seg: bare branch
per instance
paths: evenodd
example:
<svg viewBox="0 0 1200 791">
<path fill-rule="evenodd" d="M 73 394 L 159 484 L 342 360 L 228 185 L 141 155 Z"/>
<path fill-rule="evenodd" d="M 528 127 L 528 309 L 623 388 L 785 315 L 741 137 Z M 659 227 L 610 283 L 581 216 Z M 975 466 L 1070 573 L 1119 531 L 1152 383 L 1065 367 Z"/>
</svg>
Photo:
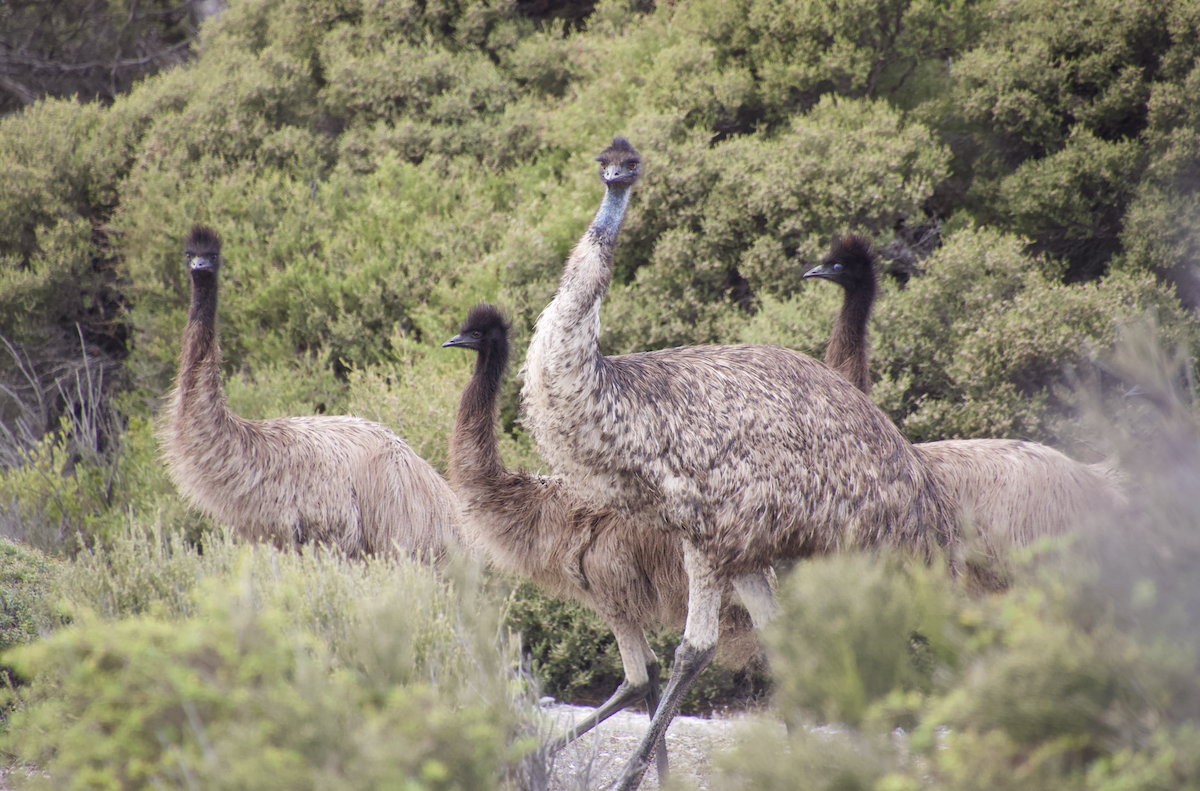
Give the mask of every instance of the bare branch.
<svg viewBox="0 0 1200 791">
<path fill-rule="evenodd" d="M 189 47 L 196 37 L 189 37 L 183 41 L 144 57 L 136 59 L 121 60 L 116 62 L 95 61 L 79 64 L 66 64 L 38 59 L 32 56 L 24 56 L 20 59 L 14 59 L 9 61 L 17 64 L 31 66 L 38 69 L 53 70 L 64 73 L 79 72 L 102 67 L 115 69 L 146 65 L 164 56 L 176 53 Z"/>
<path fill-rule="evenodd" d="M 37 101 L 40 95 L 8 74 L 0 70 L 0 87 L 17 97 L 19 101 L 26 105 L 30 105 Z"/>
</svg>

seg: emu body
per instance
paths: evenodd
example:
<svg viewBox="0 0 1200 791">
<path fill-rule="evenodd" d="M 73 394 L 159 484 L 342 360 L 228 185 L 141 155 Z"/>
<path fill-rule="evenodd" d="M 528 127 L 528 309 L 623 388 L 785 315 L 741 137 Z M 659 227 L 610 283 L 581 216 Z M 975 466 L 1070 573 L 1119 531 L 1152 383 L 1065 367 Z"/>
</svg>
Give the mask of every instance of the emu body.
<svg viewBox="0 0 1200 791">
<path fill-rule="evenodd" d="M 612 627 L 621 655 L 626 678 L 610 699 L 592 716 L 577 724 L 558 746 L 644 697 L 652 717 L 658 702 L 658 662 L 646 638 L 646 630 L 662 626 L 678 628 L 685 624 L 688 590 L 681 545 L 662 532 L 634 524 L 611 509 L 589 509 L 561 476 L 550 477 L 506 469 L 499 456 L 496 428 L 499 393 L 510 356 L 509 323 L 497 308 L 482 303 L 471 310 L 457 335 L 444 344 L 477 351 L 475 372 L 463 392 L 450 445 L 449 480 L 464 504 L 464 538 L 475 546 L 482 547 L 497 566 L 533 580 L 549 593 L 580 602 L 596 611 Z M 727 665 L 740 666 L 748 663 L 758 650 L 749 615 L 740 607 L 725 605 L 720 612 L 722 635 L 720 655 Z M 665 750 L 659 750 L 659 760 L 665 762 Z"/>
<path fill-rule="evenodd" d="M 1086 465 L 1073 460 L 1055 449 L 1033 442 L 1003 439 L 967 439 L 920 443 L 912 446 L 930 472 L 939 479 L 959 525 L 975 525 L 982 543 L 986 563 L 968 561 L 969 583 L 984 590 L 1005 585 L 989 567 L 999 560 L 1006 546 L 1024 546 L 1043 536 L 1061 534 L 1126 503 L 1118 474 L 1105 464 Z M 871 388 L 868 372 L 868 320 L 876 298 L 878 278 L 875 255 L 866 239 L 850 234 L 835 240 L 825 260 L 803 276 L 829 279 L 844 288 L 844 301 L 827 343 L 826 363 L 867 394 Z"/>
<path fill-rule="evenodd" d="M 679 698 L 710 659 L 717 640 L 717 616 L 724 584 L 732 582 L 759 624 L 774 608 L 763 574 L 773 561 L 858 547 L 901 546 L 925 558 L 954 543 L 953 523 L 942 510 L 942 495 L 902 435 L 871 401 L 828 367 L 801 354 L 775 346 L 690 347 L 611 357 L 602 357 L 598 345 L 600 301 L 610 281 L 613 247 L 640 161 L 628 143 L 619 137 L 599 158 L 607 192 L 595 219 L 569 257 L 555 298 L 538 320 L 525 363 L 524 412 L 541 454 L 593 508 L 610 507 L 639 524 L 665 531 L 682 544 L 689 583 L 688 616 L 672 675 L 650 729 L 627 768 L 622 788 L 637 787 L 648 760 L 677 710 Z"/>
<path fill-rule="evenodd" d="M 187 236 L 186 255 L 192 281 L 192 305 L 183 336 L 179 371 L 160 436 L 169 473 L 181 492 L 199 509 L 244 537 L 285 547 L 312 541 L 335 545 L 351 556 L 398 551 L 427 557 L 440 556 L 454 541 L 460 515 L 457 499 L 447 483 L 401 439 L 382 425 L 352 417 L 323 416 L 246 420 L 227 409 L 221 375 L 221 352 L 216 324 L 218 274 L 221 261 L 219 236 L 199 225 Z"/>
</svg>

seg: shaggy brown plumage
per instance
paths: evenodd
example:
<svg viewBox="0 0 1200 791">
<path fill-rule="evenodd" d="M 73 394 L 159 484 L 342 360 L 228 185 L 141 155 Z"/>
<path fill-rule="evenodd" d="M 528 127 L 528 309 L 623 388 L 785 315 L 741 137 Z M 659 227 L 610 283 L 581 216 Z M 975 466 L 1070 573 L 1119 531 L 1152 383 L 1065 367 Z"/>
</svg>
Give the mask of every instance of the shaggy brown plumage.
<svg viewBox="0 0 1200 791">
<path fill-rule="evenodd" d="M 552 594 L 580 602 L 596 611 L 613 628 L 626 676 L 616 693 L 591 717 L 573 727 L 572 738 L 646 696 L 652 715 L 657 704 L 658 663 L 645 636 L 647 628 L 684 626 L 687 608 L 687 584 L 681 544 L 663 532 L 633 524 L 610 509 L 589 509 L 571 490 L 562 476 L 540 476 L 521 470 L 509 472 L 500 459 L 496 431 L 499 393 L 510 358 L 509 323 L 499 309 L 483 303 L 471 309 L 458 334 L 443 345 L 474 349 L 478 354 L 474 374 L 464 390 L 450 444 L 448 479 L 464 504 L 464 539 L 485 550 L 497 566 L 529 578 Z M 748 612 L 726 602 L 720 613 L 721 636 L 718 655 L 726 665 L 741 667 L 759 651 Z"/>
<path fill-rule="evenodd" d="M 599 158 L 606 194 L 596 217 L 567 260 L 556 297 L 539 318 L 526 360 L 523 399 L 526 421 L 543 456 L 593 508 L 610 507 L 637 523 L 657 527 L 682 540 L 690 593 L 687 623 L 671 677 L 651 727 L 630 763 L 622 787 L 635 788 L 656 745 L 676 711 L 679 698 L 710 659 L 717 639 L 717 614 L 724 584 L 731 580 L 758 623 L 767 618 L 774 604 L 761 582 L 764 570 L 776 559 L 808 556 L 854 547 L 898 546 L 926 557 L 955 542 L 953 522 L 942 510 L 943 497 L 907 442 L 878 407 L 828 367 L 801 354 L 775 346 L 688 347 L 612 357 L 601 356 L 598 344 L 600 301 L 611 279 L 613 245 L 641 165 L 629 143 L 618 138 Z"/>
<path fill-rule="evenodd" d="M 245 420 L 227 409 L 221 375 L 221 352 L 216 324 L 218 276 L 222 261 L 220 236 L 205 226 L 195 226 L 186 238 L 185 255 L 192 282 L 192 305 L 183 336 L 179 371 L 160 436 L 167 467 L 179 490 L 198 508 L 244 537 L 287 546 L 312 541 L 336 545 L 350 555 L 398 551 L 424 556 L 438 556 L 454 541 L 459 517 L 458 500 L 446 482 L 400 438 L 381 425 L 352 417 L 326 416 Z"/>
<path fill-rule="evenodd" d="M 1006 546 L 1024 546 L 1043 536 L 1061 534 L 1125 504 L 1120 475 L 1108 465 L 1078 463 L 1054 449 L 1032 442 L 1003 439 L 966 439 L 914 444 L 914 448 L 929 470 L 939 479 L 961 525 L 974 525 L 982 544 L 982 557 L 968 557 L 969 585 L 984 590 L 1005 586 L 1006 580 L 998 568 Z M 845 292 L 842 310 L 836 319 L 827 345 L 826 362 L 866 393 L 871 389 L 868 371 L 868 321 L 877 293 L 877 270 L 875 256 L 865 238 L 849 234 L 836 240 L 823 263 L 806 273 L 805 277 L 823 277 L 840 285 Z"/>
</svg>

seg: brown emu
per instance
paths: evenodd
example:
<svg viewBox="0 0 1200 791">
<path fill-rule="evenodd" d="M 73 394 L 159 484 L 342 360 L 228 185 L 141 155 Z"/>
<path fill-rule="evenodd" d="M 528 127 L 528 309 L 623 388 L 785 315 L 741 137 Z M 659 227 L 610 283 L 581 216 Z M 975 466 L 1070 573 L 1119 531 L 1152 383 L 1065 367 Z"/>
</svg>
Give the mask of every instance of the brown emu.
<svg viewBox="0 0 1200 791">
<path fill-rule="evenodd" d="M 903 436 L 870 400 L 825 365 L 801 354 L 775 346 L 686 347 L 604 358 L 598 346 L 600 302 L 611 280 L 613 247 L 641 161 L 627 141 L 619 137 L 598 157 L 607 191 L 595 218 L 566 261 L 557 295 L 538 320 L 526 358 L 523 400 L 526 421 L 542 455 L 592 507 L 611 507 L 638 524 L 663 530 L 682 543 L 689 588 L 687 623 L 671 675 L 650 728 L 627 767 L 620 787 L 636 788 L 685 691 L 712 656 L 717 640 L 717 619 L 723 586 L 731 581 L 759 625 L 770 616 L 775 604 L 763 574 L 775 559 L 816 555 L 853 547 L 901 546 L 927 557 L 955 542 L 953 521 L 942 510 L 942 495 Z"/>
<path fill-rule="evenodd" d="M 986 563 L 968 562 L 972 585 L 983 588 L 1003 587 L 1004 583 L 990 567 L 999 559 L 1004 545 L 1024 546 L 1042 536 L 1062 533 L 1124 503 L 1118 474 L 1105 464 L 1086 465 L 1073 460 L 1058 451 L 1038 443 L 1005 439 L 968 439 L 920 443 L 913 446 L 930 471 L 939 478 L 961 524 L 973 523 L 980 532 Z M 877 260 L 867 239 L 851 234 L 835 239 L 826 258 L 803 276 L 829 279 L 844 288 L 844 301 L 828 341 L 825 362 L 868 394 L 871 384 L 868 373 L 868 321 L 877 293 Z"/>
<path fill-rule="evenodd" d="M 545 477 L 520 470 L 511 473 L 500 460 L 496 431 L 498 396 L 510 358 L 509 322 L 499 308 L 481 303 L 470 310 L 457 335 L 442 345 L 472 349 L 478 353 L 474 373 L 463 392 L 450 445 L 448 479 L 464 505 L 463 539 L 485 550 L 498 566 L 529 578 L 552 594 L 577 601 L 595 610 L 613 628 L 626 676 L 616 692 L 590 716 L 574 726 L 556 748 L 644 697 L 652 717 L 658 704 L 659 664 L 646 638 L 646 629 L 660 626 L 683 627 L 687 608 L 687 584 L 681 544 L 660 531 L 636 525 L 609 509 L 590 509 L 570 489 L 562 476 Z M 746 610 L 726 604 L 721 610 L 720 656 L 727 665 L 742 666 L 759 651 Z M 665 772 L 666 748 L 658 752 L 660 778 Z"/>
<path fill-rule="evenodd" d="M 221 378 L 221 355 L 216 322 L 221 240 L 215 231 L 197 224 L 186 237 L 185 256 L 192 283 L 192 305 L 182 339 L 180 366 L 160 436 L 170 476 L 193 505 L 248 539 L 271 541 L 282 547 L 313 541 L 335 545 L 351 556 L 399 551 L 422 556 L 439 556 L 453 542 L 459 518 L 458 500 L 446 482 L 400 438 L 381 425 L 352 417 L 324 416 L 245 420 L 227 409 Z"/>
</svg>

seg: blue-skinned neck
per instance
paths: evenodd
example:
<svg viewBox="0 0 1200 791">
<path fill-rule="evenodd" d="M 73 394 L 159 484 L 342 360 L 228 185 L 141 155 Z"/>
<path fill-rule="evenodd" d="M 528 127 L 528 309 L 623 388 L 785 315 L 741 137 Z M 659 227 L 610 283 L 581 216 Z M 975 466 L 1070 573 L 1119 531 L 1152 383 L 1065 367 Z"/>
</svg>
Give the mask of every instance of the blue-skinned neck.
<svg viewBox="0 0 1200 791">
<path fill-rule="evenodd" d="M 606 194 L 589 229 L 589 235 L 602 244 L 609 246 L 614 244 L 629 202 L 632 185 L 618 182 L 606 185 Z"/>
</svg>

